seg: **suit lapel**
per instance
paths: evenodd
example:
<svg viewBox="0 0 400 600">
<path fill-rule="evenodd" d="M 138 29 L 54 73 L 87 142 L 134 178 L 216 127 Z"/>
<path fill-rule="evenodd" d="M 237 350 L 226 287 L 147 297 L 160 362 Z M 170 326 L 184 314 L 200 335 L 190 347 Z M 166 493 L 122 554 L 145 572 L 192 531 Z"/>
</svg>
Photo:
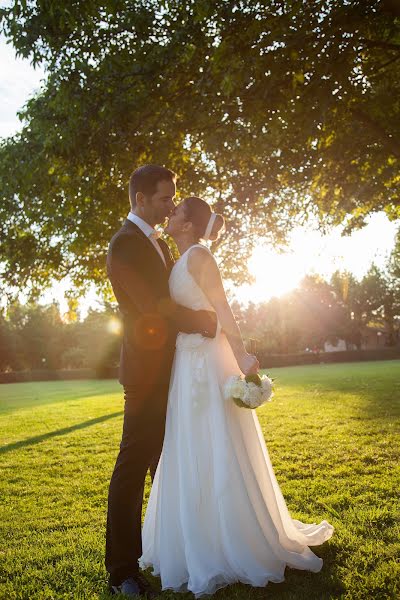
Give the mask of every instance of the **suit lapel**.
<svg viewBox="0 0 400 600">
<path fill-rule="evenodd" d="M 158 252 L 151 241 L 136 224 L 132 222 L 128 219 L 126 219 L 124 225 L 129 231 L 140 239 L 144 243 L 144 247 L 148 253 L 149 258 L 153 261 L 154 265 L 158 265 L 159 269 L 166 273 L 166 268 Z"/>
<path fill-rule="evenodd" d="M 128 230 L 131 235 L 138 240 L 139 246 L 136 243 L 136 251 L 139 251 L 142 255 L 149 268 L 157 270 L 163 278 L 168 278 L 168 274 L 169 272 L 164 263 L 161 257 L 152 243 L 139 227 L 127 219 L 126 220 L 122 228 Z"/>
<path fill-rule="evenodd" d="M 168 244 L 161 238 L 160 239 L 156 241 L 158 242 L 165 258 L 168 271 L 169 273 L 172 268 L 175 262 L 170 251 Z"/>
</svg>

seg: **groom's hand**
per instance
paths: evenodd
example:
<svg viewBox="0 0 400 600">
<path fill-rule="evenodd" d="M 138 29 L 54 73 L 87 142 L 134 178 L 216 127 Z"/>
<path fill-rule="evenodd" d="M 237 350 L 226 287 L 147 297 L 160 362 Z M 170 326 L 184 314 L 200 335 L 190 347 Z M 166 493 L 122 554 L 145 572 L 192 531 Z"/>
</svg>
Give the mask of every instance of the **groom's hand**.
<svg viewBox="0 0 400 600">
<path fill-rule="evenodd" d="M 158 307 L 160 314 L 174 323 L 178 332 L 191 333 L 198 333 L 206 337 L 212 338 L 215 337 L 217 328 L 217 317 L 215 312 L 204 310 L 192 310 L 176 303 L 170 299 L 165 299 L 160 302 Z"/>
<path fill-rule="evenodd" d="M 215 312 L 204 310 L 195 311 L 199 322 L 199 331 L 204 337 L 213 338 L 215 337 L 217 328 L 217 317 Z"/>
</svg>

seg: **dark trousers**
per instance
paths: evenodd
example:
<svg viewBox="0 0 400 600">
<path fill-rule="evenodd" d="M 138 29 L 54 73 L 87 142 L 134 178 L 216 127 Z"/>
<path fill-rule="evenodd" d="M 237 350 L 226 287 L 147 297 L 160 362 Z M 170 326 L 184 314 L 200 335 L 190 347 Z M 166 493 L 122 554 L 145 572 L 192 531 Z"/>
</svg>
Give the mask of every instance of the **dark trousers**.
<svg viewBox="0 0 400 600">
<path fill-rule="evenodd" d="M 124 386 L 125 409 L 122 438 L 119 452 L 109 486 L 106 541 L 106 568 L 110 575 L 110 585 L 118 585 L 129 576 L 138 573 L 138 560 L 142 553 L 141 518 L 145 478 L 149 468 L 153 479 L 157 467 L 163 443 L 168 392 L 168 381 L 154 387 L 150 393 L 143 394 L 143 390 L 136 386 Z"/>
</svg>

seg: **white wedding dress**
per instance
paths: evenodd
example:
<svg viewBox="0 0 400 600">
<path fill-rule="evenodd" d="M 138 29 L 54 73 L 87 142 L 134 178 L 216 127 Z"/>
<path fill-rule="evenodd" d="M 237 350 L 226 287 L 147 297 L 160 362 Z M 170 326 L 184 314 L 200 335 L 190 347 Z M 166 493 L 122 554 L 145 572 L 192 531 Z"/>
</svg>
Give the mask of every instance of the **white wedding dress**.
<svg viewBox="0 0 400 600">
<path fill-rule="evenodd" d="M 255 411 L 237 407 L 234 402 L 225 400 L 222 393 L 223 384 L 230 375 L 241 373 L 226 337 L 218 332 L 215 339 L 207 339 L 198 334 L 178 334 L 170 387 L 163 450 L 152 487 L 143 528 L 143 554 L 139 561 L 141 568 L 153 567 L 153 574 L 160 575 L 163 590 L 191 591 L 197 596 L 214 593 L 219 588 L 237 582 L 263 587 L 269 582 L 283 582 L 285 566 L 317 572 L 322 568 L 322 560 L 310 550 L 309 546 L 319 545 L 331 537 L 334 528 L 326 521 L 316 524 L 304 524 L 291 518 L 274 473 Z M 187 262 L 191 247 L 174 265 L 170 278 L 170 293 L 175 302 L 193 309 L 212 309 L 204 294 L 188 271 Z"/>
</svg>

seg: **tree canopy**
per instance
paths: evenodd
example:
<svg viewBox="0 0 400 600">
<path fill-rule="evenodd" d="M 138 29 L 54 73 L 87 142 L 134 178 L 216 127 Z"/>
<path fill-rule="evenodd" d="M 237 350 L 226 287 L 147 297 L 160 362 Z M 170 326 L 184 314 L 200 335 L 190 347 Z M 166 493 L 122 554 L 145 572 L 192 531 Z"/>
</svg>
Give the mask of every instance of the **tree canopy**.
<svg viewBox="0 0 400 600">
<path fill-rule="evenodd" d="M 2 142 L 0 149 L 0 184 L 2 197 L 0 209 L 1 260 L 4 280 L 10 285 L 40 285 L 68 274 L 76 284 L 90 280 L 101 284 L 105 279 L 104 261 L 107 244 L 127 210 L 127 182 L 131 171 L 142 163 L 166 164 L 178 173 L 180 194 L 204 195 L 227 217 L 227 234 L 219 248 L 227 276 L 242 278 L 244 259 L 260 235 L 279 244 L 292 224 L 316 217 L 322 226 L 345 223 L 347 231 L 362 226 L 368 214 L 384 209 L 391 219 L 400 217 L 400 109 L 400 9 L 396 0 L 263 0 L 187 0 L 72 0 L 66 4 L 53 0 L 25 0 L 0 9 L 1 28 L 20 55 L 46 67 L 47 76 L 39 93 L 28 101 L 21 114 L 24 125 L 20 133 Z"/>
</svg>

